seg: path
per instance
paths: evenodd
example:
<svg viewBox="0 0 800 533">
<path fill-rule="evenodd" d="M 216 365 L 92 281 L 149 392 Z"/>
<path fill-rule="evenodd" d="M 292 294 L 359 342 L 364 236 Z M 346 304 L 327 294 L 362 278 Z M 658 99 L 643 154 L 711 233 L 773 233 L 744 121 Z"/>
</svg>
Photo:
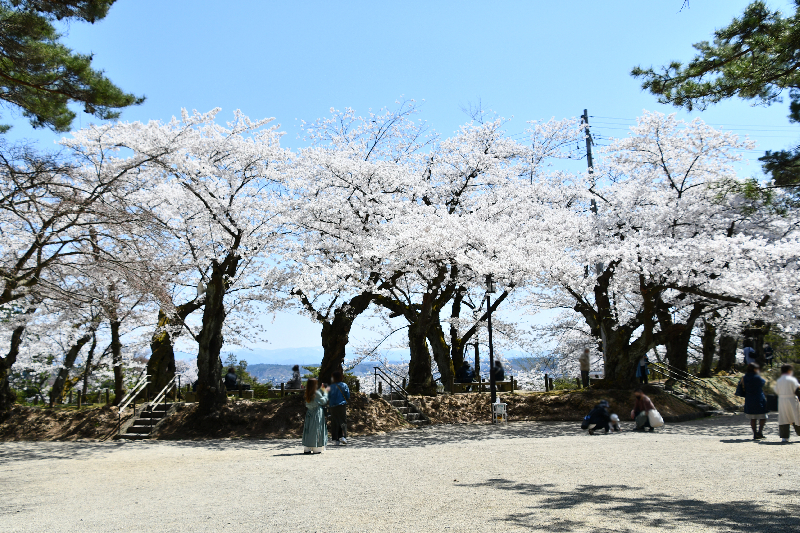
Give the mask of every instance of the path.
<svg viewBox="0 0 800 533">
<path fill-rule="evenodd" d="M 88 443 L 0 443 L 0 532 L 78 531 L 223 532 L 505 531 L 746 531 L 754 533 L 800 529 L 799 469 L 800 439 L 788 446 L 778 446 L 775 421 L 768 422 L 768 442 L 752 443 L 743 417 L 724 417 L 668 426 L 656 434 L 631 433 L 590 437 L 575 430 L 575 423 L 517 423 L 501 429 L 489 426 L 442 426 L 353 440 L 353 446 L 334 448 L 319 456 L 302 456 L 298 441 L 235 441 Z"/>
</svg>

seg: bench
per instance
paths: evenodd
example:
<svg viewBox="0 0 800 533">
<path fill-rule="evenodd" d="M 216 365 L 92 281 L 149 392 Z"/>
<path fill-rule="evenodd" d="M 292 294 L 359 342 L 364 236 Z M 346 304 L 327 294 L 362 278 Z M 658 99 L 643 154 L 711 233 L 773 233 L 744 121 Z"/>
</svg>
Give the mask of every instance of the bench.
<svg viewBox="0 0 800 533">
<path fill-rule="evenodd" d="M 489 392 L 490 388 L 490 383 L 487 381 L 480 381 L 482 382 L 464 383 L 451 383 L 451 393 L 480 392 Z M 501 381 L 495 382 L 496 392 L 512 392 L 517 388 L 515 380 L 512 378 L 507 381 Z M 471 391 L 467 391 L 467 387 L 471 389 Z"/>
</svg>

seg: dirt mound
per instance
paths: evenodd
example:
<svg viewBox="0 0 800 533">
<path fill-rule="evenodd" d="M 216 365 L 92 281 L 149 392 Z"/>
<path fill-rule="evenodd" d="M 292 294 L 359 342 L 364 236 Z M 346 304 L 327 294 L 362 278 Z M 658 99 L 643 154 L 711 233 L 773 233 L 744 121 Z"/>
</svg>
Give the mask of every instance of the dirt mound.
<svg viewBox="0 0 800 533">
<path fill-rule="evenodd" d="M 11 410 L 0 414 L 0 441 L 48 441 L 52 440 L 61 441 L 73 441 L 81 439 L 99 439 L 111 435 L 114 431 L 118 422 L 117 408 L 109 407 L 80 409 L 70 408 L 42 408 L 22 406 L 14 406 Z M 129 414 L 123 420 L 128 418 Z"/>
<path fill-rule="evenodd" d="M 301 436 L 306 410 L 304 401 L 301 395 L 293 395 L 285 398 L 266 401 L 253 401 L 243 400 L 227 403 L 219 413 L 209 416 L 202 416 L 197 413 L 195 404 L 187 404 L 162 422 L 156 429 L 154 436 L 159 439 L 172 440 L 185 439 L 222 438 L 288 438 Z M 354 436 L 373 435 L 410 426 L 396 410 L 383 400 L 370 400 L 365 394 L 353 393 L 348 406 L 348 434 Z"/>
<path fill-rule="evenodd" d="M 581 421 L 598 402 L 604 399 L 610 403 L 610 412 L 619 414 L 621 420 L 628 420 L 633 404 L 632 392 L 628 390 L 590 390 L 500 394 L 501 401 L 507 404 L 509 421 Z M 491 417 L 489 394 L 467 393 L 430 398 L 418 397 L 414 399 L 434 424 L 489 422 Z M 697 409 L 668 394 L 662 392 L 652 387 L 647 393 L 663 417 L 669 418 L 697 413 Z"/>
</svg>

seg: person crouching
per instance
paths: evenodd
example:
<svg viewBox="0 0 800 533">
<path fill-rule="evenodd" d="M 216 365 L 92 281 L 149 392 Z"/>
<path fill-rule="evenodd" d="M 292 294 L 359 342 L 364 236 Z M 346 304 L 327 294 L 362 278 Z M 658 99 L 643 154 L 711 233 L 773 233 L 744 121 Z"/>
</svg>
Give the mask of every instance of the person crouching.
<svg viewBox="0 0 800 533">
<path fill-rule="evenodd" d="M 611 415 L 609 413 L 609 404 L 606 400 L 602 400 L 595 406 L 585 418 L 582 425 L 582 429 L 588 430 L 589 435 L 594 435 L 595 431 L 602 430 L 607 434 L 610 430 Z"/>
</svg>

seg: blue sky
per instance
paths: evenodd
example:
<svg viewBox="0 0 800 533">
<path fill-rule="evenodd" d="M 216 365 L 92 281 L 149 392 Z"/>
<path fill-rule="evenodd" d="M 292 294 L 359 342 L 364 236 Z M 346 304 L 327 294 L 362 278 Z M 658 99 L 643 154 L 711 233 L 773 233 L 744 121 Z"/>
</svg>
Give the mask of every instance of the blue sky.
<svg viewBox="0 0 800 533">
<path fill-rule="evenodd" d="M 118 0 L 106 19 L 94 25 L 73 23 L 67 30 L 66 43 L 77 51 L 94 53 L 94 63 L 122 88 L 148 98 L 145 104 L 123 111 L 123 120 L 167 120 L 184 108 L 204 111 L 221 106 L 224 121 L 237 107 L 253 118 L 275 117 L 286 133 L 284 145 L 299 147 L 299 119 L 312 120 L 326 114 L 329 108 L 353 107 L 360 112 L 392 105 L 400 97 L 424 101 L 422 117 L 438 132 L 447 135 L 468 119 L 461 108 L 480 99 L 484 107 L 513 120 L 507 127 L 512 133 L 524 130 L 526 120 L 577 116 L 587 107 L 597 139 L 625 135 L 624 127 L 645 109 L 671 112 L 675 109 L 658 105 L 628 73 L 634 65 L 661 65 L 673 59 L 689 60 L 694 42 L 709 39 L 713 30 L 726 24 L 750 2 L 746 0 L 691 0 L 689 8 L 680 10 L 683 0 L 589 1 L 407 1 L 289 2 L 245 0 L 226 2 L 199 0 Z M 734 100 L 692 115 L 756 139 L 760 151 L 745 154 L 751 163 L 740 170 L 748 176 L 761 173 L 756 159 L 762 150 L 786 148 L 799 137 L 800 129 L 789 125 L 787 103 L 765 108 Z M 272 349 L 318 346 L 320 327 L 301 317 L 281 313 L 267 328 L 280 333 L 269 344 Z M 46 130 L 34 130 L 17 114 L 3 108 L 0 122 L 14 125 L 8 137 L 36 139 L 46 147 L 59 137 Z M 790 1 L 769 1 L 770 6 L 790 12 Z M 75 126 L 97 121 L 82 113 Z"/>
</svg>

